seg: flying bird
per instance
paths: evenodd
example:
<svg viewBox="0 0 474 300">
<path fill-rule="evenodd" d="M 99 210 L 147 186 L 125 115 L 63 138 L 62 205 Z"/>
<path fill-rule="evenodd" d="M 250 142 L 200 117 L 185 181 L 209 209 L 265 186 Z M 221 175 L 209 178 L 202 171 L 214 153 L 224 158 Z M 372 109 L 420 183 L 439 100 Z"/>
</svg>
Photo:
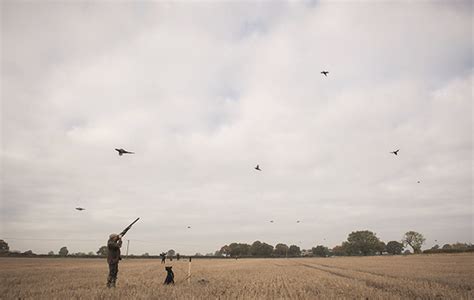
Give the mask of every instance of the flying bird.
<svg viewBox="0 0 474 300">
<path fill-rule="evenodd" d="M 188 229 L 191 229 L 191 226 L 187 226 Z"/>
<path fill-rule="evenodd" d="M 130 152 L 123 149 L 122 148 L 118 149 L 116 148 L 115 150 L 119 152 L 117 153 L 121 156 L 124 154 L 134 154 L 134 152 Z"/>
<path fill-rule="evenodd" d="M 417 181 L 417 183 L 420 183 L 420 181 Z"/>
<path fill-rule="evenodd" d="M 327 74 L 330 72 L 328 71 L 322 71 L 321 74 L 325 75 L 327 78 Z"/>
<path fill-rule="evenodd" d="M 81 211 L 85 210 L 85 208 L 79 207 L 78 207 L 74 209 L 77 209 L 75 210 Z"/>
<path fill-rule="evenodd" d="M 298 219 L 296 223 L 300 223 L 300 221 Z"/>
<path fill-rule="evenodd" d="M 270 223 L 274 223 L 273 219 L 272 221 L 271 219 Z"/>
<path fill-rule="evenodd" d="M 255 168 L 255 170 L 262 171 L 259 166 L 258 164 Z"/>
<path fill-rule="evenodd" d="M 398 155 L 398 153 L 400 149 L 398 149 L 398 150 L 390 152 L 391 153 L 395 154 L 393 155 Z"/>
</svg>

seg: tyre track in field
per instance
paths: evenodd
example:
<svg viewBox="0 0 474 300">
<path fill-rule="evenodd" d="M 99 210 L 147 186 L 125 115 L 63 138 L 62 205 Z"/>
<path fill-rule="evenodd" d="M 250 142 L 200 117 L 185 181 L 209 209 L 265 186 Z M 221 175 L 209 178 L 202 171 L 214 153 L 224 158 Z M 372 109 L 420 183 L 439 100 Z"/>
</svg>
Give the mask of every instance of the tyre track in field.
<svg viewBox="0 0 474 300">
<path fill-rule="evenodd" d="M 461 284 L 455 286 L 451 284 L 442 281 L 436 280 L 431 280 L 423 278 L 406 278 L 398 276 L 388 274 L 384 274 L 375 272 L 367 271 L 359 269 L 353 269 L 345 268 L 334 266 L 322 264 L 315 264 L 329 269 L 334 269 L 344 271 L 350 271 L 376 276 L 399 280 L 407 280 L 421 282 L 433 282 L 449 289 L 456 289 L 456 288 L 468 291 L 471 291 L 471 287 L 467 285 Z"/>
<path fill-rule="evenodd" d="M 420 297 L 424 299 L 432 299 L 434 295 L 421 292 L 423 291 L 415 292 L 409 288 L 404 287 L 403 285 L 399 285 L 393 284 L 387 281 L 381 283 L 374 280 L 357 277 L 339 272 L 330 268 L 319 265 L 313 265 L 301 263 L 298 263 L 298 265 L 309 268 L 314 269 L 342 278 L 356 281 L 357 282 L 363 283 L 367 286 L 393 295 L 397 295 L 403 298 L 410 298 L 414 299 Z M 366 275 L 382 277 L 385 281 L 387 279 L 382 276 L 361 272 Z M 350 271 L 359 272 L 350 269 L 345 270 Z M 398 278 L 399 281 L 401 278 Z"/>
</svg>

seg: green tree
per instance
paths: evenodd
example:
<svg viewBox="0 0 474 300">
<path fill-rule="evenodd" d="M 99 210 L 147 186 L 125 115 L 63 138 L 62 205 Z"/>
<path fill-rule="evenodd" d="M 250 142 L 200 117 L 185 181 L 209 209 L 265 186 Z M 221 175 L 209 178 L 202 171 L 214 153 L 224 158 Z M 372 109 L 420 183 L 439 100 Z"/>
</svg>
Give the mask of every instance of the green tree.
<svg viewBox="0 0 474 300">
<path fill-rule="evenodd" d="M 312 252 L 314 256 L 325 257 L 329 256 L 330 252 L 328 248 L 322 245 L 318 245 L 318 246 L 312 248 Z"/>
<path fill-rule="evenodd" d="M 274 249 L 274 254 L 277 256 L 286 256 L 288 252 L 289 247 L 286 244 L 280 243 L 276 245 Z"/>
<path fill-rule="evenodd" d="M 171 249 L 167 251 L 167 255 L 168 257 L 172 257 L 175 256 L 175 250 Z"/>
<path fill-rule="evenodd" d="M 340 245 L 333 247 L 332 252 L 333 255 L 336 256 L 343 256 L 348 255 L 347 249 L 346 244 L 347 246 L 347 242 L 343 242 L 342 245 Z"/>
<path fill-rule="evenodd" d="M 27 256 L 35 255 L 32 250 L 29 250 L 24 252 L 23 251 L 23 255 L 29 255 Z"/>
<path fill-rule="evenodd" d="M 381 255 L 382 255 L 385 250 L 386 252 L 386 244 L 382 241 L 380 241 L 377 247 L 376 251 Z"/>
<path fill-rule="evenodd" d="M 108 252 L 107 246 L 103 246 L 99 248 L 100 249 L 96 251 L 97 255 L 102 256 L 107 256 L 107 252 Z"/>
<path fill-rule="evenodd" d="M 149 257 L 149 253 L 145 252 L 147 253 L 142 254 L 143 257 Z"/>
<path fill-rule="evenodd" d="M 7 242 L 3 240 L 0 240 L 0 253 L 8 253 L 9 251 L 9 246 Z"/>
<path fill-rule="evenodd" d="M 436 250 L 440 249 L 440 246 L 438 244 L 434 245 L 431 249 L 432 250 Z"/>
<path fill-rule="evenodd" d="M 468 245 L 465 243 L 456 242 L 456 243 L 451 245 L 452 249 L 455 249 L 464 250 L 468 249 Z"/>
<path fill-rule="evenodd" d="M 59 250 L 58 254 L 61 256 L 67 256 L 69 252 L 66 246 L 64 246 Z"/>
<path fill-rule="evenodd" d="M 223 246 L 222 246 L 220 250 L 219 249 L 220 254 L 226 256 L 226 257 L 230 255 L 230 247 L 227 245 Z"/>
<path fill-rule="evenodd" d="M 48 254 L 49 256 L 53 256 L 54 254 L 54 252 L 53 251 L 49 251 Z"/>
<path fill-rule="evenodd" d="M 452 246 L 449 244 L 444 244 L 442 248 L 442 249 L 446 250 L 447 249 L 452 249 Z"/>
<path fill-rule="evenodd" d="M 250 245 L 243 243 L 231 243 L 229 246 L 229 251 L 230 256 L 234 257 L 245 256 L 249 256 L 250 254 Z"/>
<path fill-rule="evenodd" d="M 421 248 L 423 244 L 425 241 L 425 239 L 422 234 L 419 233 L 414 231 L 408 231 L 410 232 L 406 232 L 404 236 L 402 241 L 404 245 L 408 245 L 412 248 L 414 253 L 421 253 Z"/>
<path fill-rule="evenodd" d="M 260 256 L 261 254 L 261 249 L 263 244 L 259 241 L 256 241 L 251 245 L 250 250 L 250 254 L 253 256 Z"/>
<path fill-rule="evenodd" d="M 266 257 L 271 256 L 271 255 L 273 251 L 273 246 L 270 245 L 266 243 L 258 241 L 255 241 L 250 247 L 250 254 L 253 256 L 261 256 Z"/>
<path fill-rule="evenodd" d="M 347 251 L 349 255 L 372 255 L 380 249 L 380 241 L 373 232 L 366 230 L 364 231 L 359 231 L 353 232 L 348 236 L 347 243 Z"/>
<path fill-rule="evenodd" d="M 288 250 L 288 256 L 297 257 L 295 256 L 300 256 L 301 254 L 301 252 L 300 247 L 299 247 L 295 245 L 291 245 Z"/>
<path fill-rule="evenodd" d="M 395 241 L 391 241 L 387 243 L 386 247 L 386 251 L 390 254 L 394 255 L 398 255 L 402 253 L 404 247 L 402 243 Z"/>
</svg>

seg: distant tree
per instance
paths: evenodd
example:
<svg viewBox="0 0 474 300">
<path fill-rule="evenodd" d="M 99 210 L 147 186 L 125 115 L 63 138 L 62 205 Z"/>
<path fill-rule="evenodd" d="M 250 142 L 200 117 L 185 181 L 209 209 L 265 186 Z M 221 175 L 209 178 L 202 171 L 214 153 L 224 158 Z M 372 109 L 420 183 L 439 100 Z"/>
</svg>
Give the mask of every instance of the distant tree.
<svg viewBox="0 0 474 300">
<path fill-rule="evenodd" d="M 61 256 L 67 256 L 69 252 L 66 246 L 64 246 L 59 250 L 58 254 Z"/>
<path fill-rule="evenodd" d="M 7 242 L 3 240 L 0 240 L 0 253 L 8 253 L 9 251 L 9 246 Z"/>
<path fill-rule="evenodd" d="M 408 249 L 404 251 L 403 254 L 406 255 L 410 255 L 411 254 L 410 249 L 409 251 Z"/>
<path fill-rule="evenodd" d="M 106 246 L 101 246 L 96 253 L 97 253 L 98 256 L 107 256 L 108 252 L 108 247 Z"/>
<path fill-rule="evenodd" d="M 23 251 L 23 255 L 29 255 L 27 256 L 31 255 L 35 255 L 32 250 L 28 250 L 24 252 Z"/>
<path fill-rule="evenodd" d="M 231 243 L 229 246 L 229 255 L 233 257 L 244 256 L 249 256 L 250 254 L 250 245 L 243 243 Z"/>
<path fill-rule="evenodd" d="M 357 231 L 350 233 L 348 237 L 346 246 L 346 250 L 349 255 L 372 255 L 380 249 L 380 241 L 373 232 L 366 230 L 364 231 Z"/>
<path fill-rule="evenodd" d="M 464 250 L 468 249 L 468 245 L 465 243 L 456 242 L 456 243 L 451 245 L 452 250 L 453 249 Z"/>
<path fill-rule="evenodd" d="M 280 243 L 276 245 L 274 249 L 274 254 L 277 256 L 286 256 L 288 252 L 289 247 L 286 244 Z"/>
<path fill-rule="evenodd" d="M 440 246 L 438 244 L 434 245 L 431 249 L 432 250 L 436 250 L 440 249 Z"/>
<path fill-rule="evenodd" d="M 265 256 L 263 257 L 271 256 L 271 255 L 273 251 L 273 246 L 263 242 L 263 243 L 259 241 L 255 241 L 250 247 L 250 255 L 255 256 Z"/>
<path fill-rule="evenodd" d="M 93 256 L 96 254 L 92 251 L 90 251 L 90 253 L 89 251 L 87 255 L 89 256 Z"/>
<path fill-rule="evenodd" d="M 251 245 L 250 250 L 250 254 L 253 256 L 257 256 L 261 255 L 261 253 L 262 243 L 260 241 L 256 241 Z"/>
<path fill-rule="evenodd" d="M 49 256 L 53 256 L 54 254 L 54 252 L 53 251 L 49 251 L 48 254 Z"/>
<path fill-rule="evenodd" d="M 218 249 L 216 252 L 215 250 L 214 256 L 218 256 L 216 257 L 222 256 L 222 254 Z"/>
<path fill-rule="evenodd" d="M 197 254 L 196 252 L 194 256 L 198 257 L 203 256 L 201 253 L 197 252 Z"/>
<path fill-rule="evenodd" d="M 86 253 L 82 252 L 78 252 L 71 255 L 75 256 L 86 256 Z"/>
<path fill-rule="evenodd" d="M 222 255 L 226 256 L 226 257 L 230 255 L 230 247 L 227 245 L 224 246 L 223 245 L 219 251 L 221 254 Z"/>
<path fill-rule="evenodd" d="M 391 241 L 387 243 L 386 247 L 386 251 L 390 254 L 394 255 L 398 255 L 402 253 L 403 249 L 404 248 L 402 243 L 395 241 Z"/>
<path fill-rule="evenodd" d="M 447 250 L 448 249 L 452 249 L 452 246 L 449 244 L 444 244 L 442 248 L 442 249 Z"/>
<path fill-rule="evenodd" d="M 214 254 L 212 253 L 206 253 L 205 256 L 210 257 L 214 256 Z"/>
<path fill-rule="evenodd" d="M 333 247 L 332 252 L 333 255 L 336 256 L 343 256 L 348 255 L 347 250 L 347 246 L 346 248 L 347 242 L 343 242 L 342 245 L 340 245 Z"/>
<path fill-rule="evenodd" d="M 171 249 L 167 251 L 167 256 L 170 257 L 174 257 L 175 255 L 175 250 Z"/>
<path fill-rule="evenodd" d="M 330 252 L 328 248 L 322 245 L 318 245 L 318 246 L 312 248 L 312 252 L 314 256 L 325 257 L 329 256 Z"/>
<path fill-rule="evenodd" d="M 291 245 L 288 250 L 288 256 L 297 257 L 295 256 L 300 256 L 301 254 L 301 252 L 300 247 L 299 247 L 295 245 Z"/>
<path fill-rule="evenodd" d="M 376 251 L 381 255 L 386 251 L 386 244 L 382 241 L 380 241 L 377 247 Z"/>
<path fill-rule="evenodd" d="M 421 253 L 421 248 L 423 244 L 425 241 L 425 239 L 422 234 L 419 233 L 414 231 L 408 231 L 410 232 L 406 232 L 404 236 L 402 241 L 405 245 L 409 245 L 413 250 L 414 254 Z"/>
<path fill-rule="evenodd" d="M 147 253 L 145 253 L 140 256 L 147 257 L 149 256 L 149 253 L 145 252 Z"/>
</svg>

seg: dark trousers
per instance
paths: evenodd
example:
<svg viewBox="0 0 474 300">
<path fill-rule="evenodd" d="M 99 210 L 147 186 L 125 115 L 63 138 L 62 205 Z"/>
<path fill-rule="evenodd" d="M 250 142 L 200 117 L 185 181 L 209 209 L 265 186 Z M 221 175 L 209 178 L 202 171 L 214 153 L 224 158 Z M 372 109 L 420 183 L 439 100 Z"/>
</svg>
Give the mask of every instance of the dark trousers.
<svg viewBox="0 0 474 300">
<path fill-rule="evenodd" d="M 109 274 L 107 282 L 107 287 L 115 287 L 118 271 L 118 261 L 117 263 L 109 264 Z"/>
</svg>

